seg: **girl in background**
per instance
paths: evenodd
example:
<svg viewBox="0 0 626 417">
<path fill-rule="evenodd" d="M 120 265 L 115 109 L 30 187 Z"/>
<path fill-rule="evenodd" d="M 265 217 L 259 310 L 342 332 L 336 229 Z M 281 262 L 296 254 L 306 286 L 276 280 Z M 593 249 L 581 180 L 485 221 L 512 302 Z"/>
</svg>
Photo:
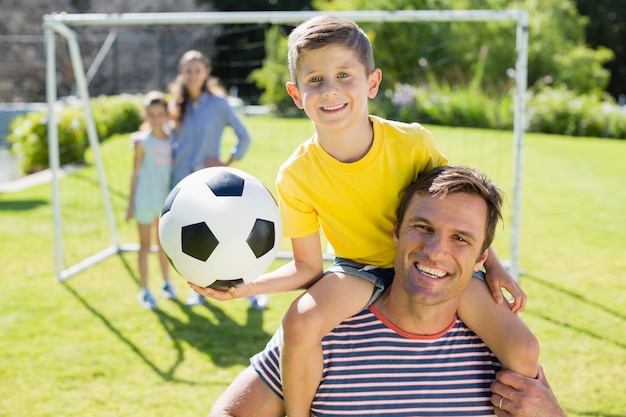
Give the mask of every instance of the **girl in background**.
<svg viewBox="0 0 626 417">
<path fill-rule="evenodd" d="M 172 117 L 173 139 L 172 187 L 189 174 L 206 167 L 229 166 L 244 156 L 250 146 L 251 138 L 248 131 L 234 109 L 230 106 L 225 92 L 211 75 L 210 63 L 207 57 L 199 51 L 191 50 L 183 54 L 179 62 L 177 78 L 169 85 L 173 100 L 170 111 Z M 230 151 L 230 155 L 226 161 L 221 160 L 222 135 L 227 126 L 232 128 L 237 138 L 237 142 Z M 249 297 L 252 307 L 261 310 L 267 307 L 267 297 L 263 295 Z M 204 303 L 204 297 L 190 289 L 186 303 L 190 306 Z"/>
<path fill-rule="evenodd" d="M 151 91 L 145 96 L 142 112 L 144 123 L 143 129 L 131 136 L 134 148 L 134 165 L 130 185 L 129 201 L 126 216 L 126 222 L 133 218 L 137 221 L 140 245 L 138 257 L 141 290 L 138 296 L 138 301 L 143 308 L 156 308 L 156 301 L 148 288 L 148 257 L 151 247 L 151 234 L 153 230 L 158 244 L 158 256 L 163 278 L 161 293 L 166 299 L 176 299 L 176 294 L 169 278 L 169 262 L 160 245 L 158 234 L 158 220 L 164 202 L 170 190 L 171 170 L 172 141 L 166 126 L 168 119 L 168 106 L 163 93 L 156 91 Z"/>
</svg>

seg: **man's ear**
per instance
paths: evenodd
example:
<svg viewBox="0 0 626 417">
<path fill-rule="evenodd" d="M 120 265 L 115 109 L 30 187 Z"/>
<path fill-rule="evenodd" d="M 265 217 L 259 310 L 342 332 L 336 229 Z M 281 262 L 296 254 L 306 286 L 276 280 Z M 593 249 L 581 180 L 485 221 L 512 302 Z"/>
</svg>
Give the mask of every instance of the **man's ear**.
<svg viewBox="0 0 626 417">
<path fill-rule="evenodd" d="M 291 82 L 287 82 L 286 85 L 286 90 L 293 100 L 295 104 L 299 109 L 303 109 L 303 104 L 300 95 L 299 91 L 295 83 Z"/>
<path fill-rule="evenodd" d="M 394 226 L 393 233 L 393 239 L 394 247 L 398 247 L 399 240 L 398 235 L 398 225 L 397 222 Z"/>
<path fill-rule="evenodd" d="M 485 250 L 481 257 L 478 260 L 475 265 L 473 269 L 474 271 L 478 271 L 481 270 L 484 264 L 488 257 L 488 250 Z"/>
</svg>

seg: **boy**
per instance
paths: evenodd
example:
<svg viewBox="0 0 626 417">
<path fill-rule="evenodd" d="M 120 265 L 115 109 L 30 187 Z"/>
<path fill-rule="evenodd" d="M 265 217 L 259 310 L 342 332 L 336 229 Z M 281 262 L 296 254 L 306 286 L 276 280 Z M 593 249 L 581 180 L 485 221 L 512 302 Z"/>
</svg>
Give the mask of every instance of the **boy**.
<svg viewBox="0 0 626 417">
<path fill-rule="evenodd" d="M 366 35 L 354 22 L 330 16 L 319 16 L 301 24 L 289 36 L 289 63 L 291 80 L 286 87 L 296 106 L 304 110 L 315 126 L 314 136 L 301 145 L 281 167 L 277 181 L 284 235 L 292 240 L 293 261 L 247 285 L 220 292 L 191 285 L 196 291 L 213 298 L 223 300 L 255 294 L 307 289 L 290 307 L 283 321 L 284 339 L 281 363 L 286 411 L 290 417 L 310 416 L 310 405 L 322 375 L 322 337 L 339 323 L 371 304 L 392 279 L 395 250 L 392 239 L 396 208 L 409 185 L 423 172 L 447 163 L 447 159 L 433 146 L 431 133 L 419 125 L 388 121 L 368 114 L 368 100 L 376 97 L 382 76 L 381 70 L 375 68 L 371 46 Z M 459 314 L 469 327 L 480 336 L 498 357 L 504 366 L 526 375 L 535 376 L 537 361 L 536 339 L 511 341 L 501 337 L 505 333 L 498 322 L 498 317 L 486 317 L 480 310 L 481 304 L 495 301 L 480 295 L 485 293 L 471 288 L 485 284 L 473 279 L 460 304 Z M 501 287 L 506 288 L 515 298 L 511 314 L 524 307 L 525 295 L 500 264 L 491 249 L 486 267 L 492 293 L 498 302 L 502 301 Z M 456 269 L 454 265 L 438 265 L 419 270 L 434 281 L 450 279 Z M 337 256 L 333 265 L 324 273 L 319 230 L 320 226 Z M 439 247 L 429 248 L 431 260 L 437 261 Z M 463 236 L 457 236 L 459 245 L 468 245 Z M 517 318 L 520 329 L 525 325 Z"/>
</svg>

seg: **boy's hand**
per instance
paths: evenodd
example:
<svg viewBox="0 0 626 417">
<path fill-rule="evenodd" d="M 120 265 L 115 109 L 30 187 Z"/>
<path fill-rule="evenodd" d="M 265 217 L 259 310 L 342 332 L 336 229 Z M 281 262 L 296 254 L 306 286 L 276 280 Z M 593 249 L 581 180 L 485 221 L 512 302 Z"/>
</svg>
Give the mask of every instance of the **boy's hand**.
<svg viewBox="0 0 626 417">
<path fill-rule="evenodd" d="M 505 269 L 503 267 L 499 268 L 492 268 L 487 270 L 485 278 L 493 297 L 499 305 L 504 301 L 504 296 L 502 292 L 502 288 L 506 289 L 512 296 L 513 300 L 509 302 L 511 309 L 514 313 L 518 313 L 524 310 L 527 300 L 527 296 L 519 285 Z"/>
<path fill-rule="evenodd" d="M 236 287 L 230 287 L 225 290 L 219 290 L 213 289 L 209 287 L 202 287 L 188 281 L 188 285 L 196 292 L 206 297 L 220 301 L 232 300 L 233 299 L 241 298 L 252 295 L 251 288 L 247 284 Z"/>
</svg>

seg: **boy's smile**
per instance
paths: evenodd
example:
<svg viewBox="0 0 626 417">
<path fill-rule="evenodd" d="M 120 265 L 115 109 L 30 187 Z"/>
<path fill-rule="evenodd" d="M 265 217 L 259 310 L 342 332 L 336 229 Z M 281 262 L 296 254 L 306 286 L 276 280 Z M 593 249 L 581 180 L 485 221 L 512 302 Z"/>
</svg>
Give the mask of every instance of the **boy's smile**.
<svg viewBox="0 0 626 417">
<path fill-rule="evenodd" d="M 367 120 L 368 112 L 368 99 L 375 97 L 381 78 L 380 70 L 376 70 L 367 75 L 364 66 L 350 49 L 339 45 L 331 45 L 318 49 L 305 51 L 301 54 L 298 75 L 296 84 L 288 82 L 287 89 L 296 105 L 303 110 L 316 126 L 318 134 L 331 133 L 338 134 L 341 130 L 356 126 Z"/>
</svg>

